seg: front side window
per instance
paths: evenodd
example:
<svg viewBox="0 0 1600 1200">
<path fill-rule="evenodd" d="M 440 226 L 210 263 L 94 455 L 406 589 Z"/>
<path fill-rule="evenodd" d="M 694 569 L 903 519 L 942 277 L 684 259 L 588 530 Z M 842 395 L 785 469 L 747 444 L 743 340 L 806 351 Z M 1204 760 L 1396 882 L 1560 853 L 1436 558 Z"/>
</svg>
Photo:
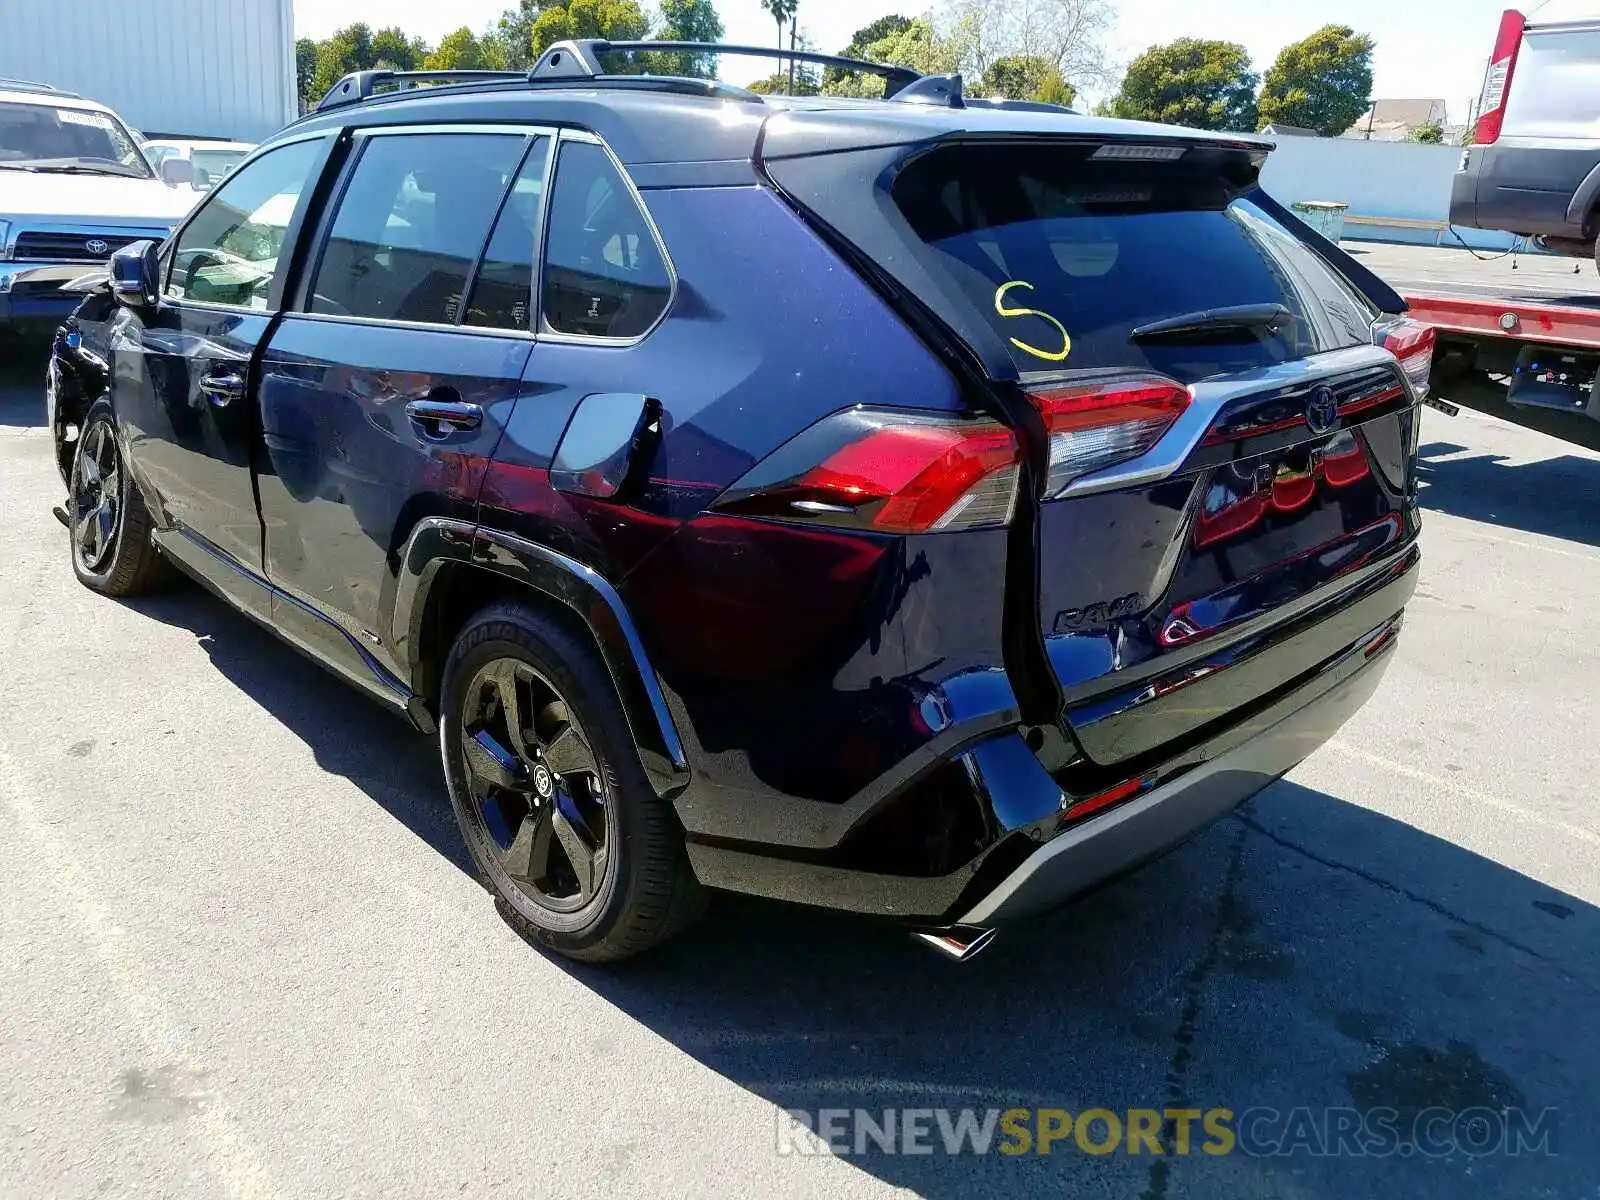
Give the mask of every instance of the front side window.
<svg viewBox="0 0 1600 1200">
<path fill-rule="evenodd" d="M 363 149 L 334 218 L 313 285 L 310 308 L 313 313 L 435 324 L 456 324 L 471 274 L 528 144 L 522 134 L 433 133 L 373 136 Z"/>
<path fill-rule="evenodd" d="M 324 150 L 321 140 L 298 142 L 266 153 L 217 188 L 181 232 L 172 259 L 166 294 L 176 299 L 267 309 L 272 286 L 278 275 L 286 231 Z"/>
<path fill-rule="evenodd" d="M 663 312 L 670 297 L 671 279 L 661 252 L 635 196 L 605 149 L 594 143 L 570 140 L 561 146 L 552 190 L 542 296 L 543 327 L 551 332 L 606 338 L 634 338 L 646 332 Z"/>
<path fill-rule="evenodd" d="M 99 111 L 49 105 L 8 102 L 0 104 L 0 170 L 22 170 L 44 173 L 112 174 L 148 179 L 152 173 L 131 134 L 113 115 Z"/>
</svg>

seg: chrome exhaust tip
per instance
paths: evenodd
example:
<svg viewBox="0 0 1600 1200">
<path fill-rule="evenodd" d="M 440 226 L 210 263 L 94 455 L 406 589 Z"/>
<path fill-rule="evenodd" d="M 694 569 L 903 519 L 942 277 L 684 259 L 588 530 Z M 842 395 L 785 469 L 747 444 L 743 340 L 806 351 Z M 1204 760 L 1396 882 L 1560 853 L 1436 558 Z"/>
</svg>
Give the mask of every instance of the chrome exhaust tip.
<svg viewBox="0 0 1600 1200">
<path fill-rule="evenodd" d="M 915 931 L 911 936 L 956 961 L 967 961 L 974 957 L 992 942 L 997 932 L 994 928 L 966 925 L 955 925 L 936 929 Z"/>
</svg>

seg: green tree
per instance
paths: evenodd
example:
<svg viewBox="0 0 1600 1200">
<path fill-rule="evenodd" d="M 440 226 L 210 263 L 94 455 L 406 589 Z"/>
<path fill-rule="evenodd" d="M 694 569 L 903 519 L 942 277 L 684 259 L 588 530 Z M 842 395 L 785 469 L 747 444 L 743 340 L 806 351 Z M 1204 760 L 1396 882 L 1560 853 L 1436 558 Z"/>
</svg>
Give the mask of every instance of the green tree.
<svg viewBox="0 0 1600 1200">
<path fill-rule="evenodd" d="M 1285 47 L 1266 73 L 1258 103 L 1258 115 L 1261 125 L 1275 122 L 1311 129 L 1325 136 L 1339 136 L 1371 105 L 1373 39 L 1366 35 L 1357 35 L 1349 26 L 1327 25 L 1303 40 Z"/>
<path fill-rule="evenodd" d="M 635 0 L 571 0 L 564 4 L 551 4 L 540 11 L 534 20 L 530 31 L 532 54 L 534 60 L 555 42 L 583 38 L 599 38 L 612 41 L 637 40 L 643 38 L 647 28 L 646 18 Z"/>
<path fill-rule="evenodd" d="M 1077 90 L 1071 83 L 1067 82 L 1056 68 L 1052 68 L 1041 81 L 1034 94 L 1033 99 L 1044 102 L 1069 107 L 1076 103 Z"/>
<path fill-rule="evenodd" d="M 790 91 L 789 77 L 785 70 L 755 81 L 747 85 L 750 90 L 762 94 L 784 95 L 789 94 L 805 96 L 819 94 L 820 86 L 814 73 L 802 70 L 797 72 L 793 92 Z"/>
<path fill-rule="evenodd" d="M 977 88 L 983 95 L 1022 100 L 1040 100 L 1069 106 L 1076 97 L 1076 90 L 1062 78 L 1060 73 L 1051 61 L 1039 55 L 1011 55 L 994 59 L 984 73 Z"/>
<path fill-rule="evenodd" d="M 333 35 L 318 44 L 311 88 L 313 95 L 319 98 L 326 95 L 338 81 L 351 72 L 371 68 L 373 64 L 373 38 L 371 28 L 364 23 L 356 23 L 336 31 Z"/>
<path fill-rule="evenodd" d="M 847 46 L 838 52 L 841 57 L 865 58 L 869 47 L 887 37 L 902 32 L 911 25 L 911 18 L 892 13 L 856 30 Z M 842 69 L 829 67 L 823 73 L 823 86 L 836 85 L 846 79 L 849 73 Z"/>
<path fill-rule="evenodd" d="M 1429 144 L 1442 144 L 1444 140 L 1444 130 L 1440 123 L 1435 122 L 1417 126 L 1410 131 L 1407 140 L 1418 143 Z"/>
<path fill-rule="evenodd" d="M 437 48 L 425 58 L 422 65 L 424 69 L 441 71 L 489 69 L 488 59 L 478 37 L 468 28 L 462 27 L 443 38 Z"/>
<path fill-rule="evenodd" d="M 1210 130 L 1253 131 L 1256 127 L 1255 89 L 1259 78 L 1251 70 L 1247 50 L 1237 43 L 1181 37 L 1170 43 L 1152 47 L 1131 62 L 1119 91 L 1110 103 L 1112 116 L 1159 122 Z"/>
<path fill-rule="evenodd" d="M 295 41 L 297 89 L 302 111 L 306 111 L 322 98 L 312 93 L 317 63 L 318 43 L 308 38 L 302 38 Z"/>
<path fill-rule="evenodd" d="M 910 67 L 921 74 L 946 74 L 958 71 L 971 52 L 972 34 L 967 22 L 960 22 L 946 35 L 940 34 L 926 18 L 920 18 L 910 22 L 907 26 L 865 47 L 862 57 L 880 63 Z M 842 80 L 822 88 L 826 94 L 853 96 L 882 96 L 883 80 L 879 77 L 847 72 Z"/>
<path fill-rule="evenodd" d="M 409 71 L 418 69 L 428 52 L 427 44 L 420 38 L 411 39 L 399 28 L 391 27 L 379 31 L 372 35 L 371 42 L 372 67 Z"/>
<path fill-rule="evenodd" d="M 653 36 L 662 40 L 705 42 L 719 42 L 723 37 L 724 27 L 712 0 L 661 0 L 659 13 L 660 23 Z M 650 73 L 707 78 L 715 78 L 718 58 L 713 54 L 676 54 L 658 53 L 644 56 L 646 70 Z"/>
</svg>

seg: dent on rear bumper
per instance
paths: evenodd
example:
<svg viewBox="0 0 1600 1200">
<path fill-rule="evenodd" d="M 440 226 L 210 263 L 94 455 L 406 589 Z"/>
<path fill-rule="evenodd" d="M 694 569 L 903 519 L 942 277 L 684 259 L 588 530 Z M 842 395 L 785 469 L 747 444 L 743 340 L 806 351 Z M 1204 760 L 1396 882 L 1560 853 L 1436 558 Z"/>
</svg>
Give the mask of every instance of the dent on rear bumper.
<svg viewBox="0 0 1600 1200">
<path fill-rule="evenodd" d="M 992 923 L 1007 921 L 1048 908 L 1172 846 L 1254 795 L 1325 742 L 1375 691 L 1394 649 L 1402 608 L 1415 582 L 1415 557 L 1405 575 L 1392 583 L 1393 614 L 1317 669 L 1246 716 L 1157 766 L 1142 768 L 1133 797 L 1093 818 L 1069 824 L 1064 811 L 1071 802 L 1016 732 L 998 735 L 967 748 L 958 758 L 992 813 L 1000 834 L 981 853 L 956 870 L 934 877 L 890 875 L 763 853 L 751 847 L 690 841 L 689 858 L 706 885 L 812 905 L 893 918 L 935 922 Z"/>
</svg>

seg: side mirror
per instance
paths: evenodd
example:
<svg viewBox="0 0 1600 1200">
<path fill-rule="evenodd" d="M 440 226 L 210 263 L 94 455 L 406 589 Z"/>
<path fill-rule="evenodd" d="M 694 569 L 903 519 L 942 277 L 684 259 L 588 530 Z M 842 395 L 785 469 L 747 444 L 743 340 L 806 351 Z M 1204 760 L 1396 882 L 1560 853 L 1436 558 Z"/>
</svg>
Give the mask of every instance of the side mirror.
<svg viewBox="0 0 1600 1200">
<path fill-rule="evenodd" d="M 193 164 L 189 160 L 177 157 L 169 157 L 162 160 L 158 169 L 162 182 L 174 187 L 193 184 L 195 176 Z"/>
<path fill-rule="evenodd" d="M 148 240 L 130 244 L 114 253 L 110 261 L 111 288 L 119 303 L 131 308 L 151 308 L 157 303 L 159 278 L 158 243 Z"/>
</svg>

